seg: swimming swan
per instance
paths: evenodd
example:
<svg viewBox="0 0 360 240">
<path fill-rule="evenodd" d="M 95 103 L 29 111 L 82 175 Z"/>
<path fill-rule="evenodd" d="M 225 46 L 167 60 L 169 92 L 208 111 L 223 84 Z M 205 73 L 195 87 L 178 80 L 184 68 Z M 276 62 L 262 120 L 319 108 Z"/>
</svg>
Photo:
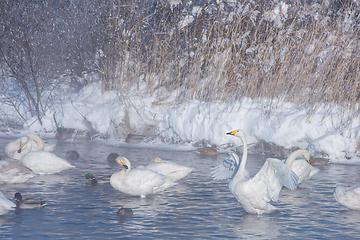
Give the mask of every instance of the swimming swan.
<svg viewBox="0 0 360 240">
<path fill-rule="evenodd" d="M 247 144 L 245 135 L 242 130 L 237 130 L 227 133 L 228 134 L 238 137 L 242 140 L 244 147 L 242 159 L 237 171 L 233 178 L 229 183 L 229 187 L 230 191 L 235 197 L 248 214 L 257 214 L 270 213 L 278 209 L 269 203 L 271 201 L 277 201 L 281 189 L 284 186 L 292 190 L 296 188 L 298 179 L 295 173 L 290 170 L 280 159 L 268 158 L 265 162 L 263 166 L 253 178 L 249 179 L 245 179 L 245 167 L 247 159 Z"/>
<path fill-rule="evenodd" d="M 23 183 L 25 182 L 36 175 L 33 171 L 27 168 L 20 163 L 19 160 L 13 159 L 8 159 L 4 160 L 0 160 L 0 183 Z"/>
<path fill-rule="evenodd" d="M 72 165 L 67 161 L 49 152 L 39 151 L 30 151 L 21 158 L 20 161 L 24 166 L 32 170 L 34 173 L 39 174 L 51 174 L 58 173 L 64 170 L 75 167 L 75 166 Z"/>
<path fill-rule="evenodd" d="M 319 171 L 318 169 L 310 165 L 310 154 L 307 150 L 301 149 L 295 151 L 286 159 L 285 164 L 299 177 L 298 184 L 299 184 L 307 180 L 308 180 Z M 301 156 L 302 155 L 304 156 L 306 160 L 302 159 L 300 159 L 296 160 L 297 157 Z"/>
<path fill-rule="evenodd" d="M 164 161 L 160 158 L 158 157 L 154 159 L 153 160 L 153 161 L 146 166 L 144 167 L 147 169 L 151 169 L 170 178 L 174 181 L 176 181 L 185 177 L 189 174 L 190 174 L 193 169 L 189 167 L 183 166 L 177 164 L 172 162 Z"/>
<path fill-rule="evenodd" d="M 4 215 L 5 214 L 11 210 L 15 210 L 16 206 L 17 205 L 5 197 L 3 193 L 0 190 L 0 215 Z"/>
<path fill-rule="evenodd" d="M 45 145 L 42 139 L 36 135 L 34 134 L 27 134 L 27 135 L 17 139 L 7 144 L 5 148 L 5 152 L 9 158 L 12 158 L 20 160 L 22 156 L 24 156 L 27 152 L 32 151 L 52 151 L 55 145 Z"/>
<path fill-rule="evenodd" d="M 159 173 L 149 169 L 143 168 L 138 168 L 132 169 L 130 162 L 127 158 L 123 157 L 117 157 L 116 162 L 123 166 L 125 169 L 119 172 L 113 174 L 110 179 L 110 183 L 113 188 L 127 194 L 134 196 L 140 196 L 144 199 L 147 195 L 159 192 L 164 190 L 177 184 L 171 179 Z"/>
<path fill-rule="evenodd" d="M 338 203 L 350 209 L 356 210 L 360 210 L 360 184 L 358 183 L 350 186 L 342 185 L 337 185 L 334 191 L 334 197 Z"/>
</svg>

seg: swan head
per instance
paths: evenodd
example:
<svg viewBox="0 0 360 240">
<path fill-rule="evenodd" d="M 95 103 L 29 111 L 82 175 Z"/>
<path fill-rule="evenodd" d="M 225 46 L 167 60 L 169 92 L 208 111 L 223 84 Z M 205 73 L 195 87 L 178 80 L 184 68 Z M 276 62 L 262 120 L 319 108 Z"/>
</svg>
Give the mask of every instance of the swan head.
<svg viewBox="0 0 360 240">
<path fill-rule="evenodd" d="M 310 154 L 306 149 L 304 153 L 303 154 L 303 155 L 309 164 L 310 164 Z"/>
<path fill-rule="evenodd" d="M 121 165 L 127 170 L 131 167 L 130 162 L 127 158 L 123 157 L 117 157 L 116 160 L 117 163 Z"/>
<path fill-rule="evenodd" d="M 21 138 L 20 139 L 20 144 L 19 148 L 17 152 L 20 153 L 21 153 L 26 144 L 30 144 L 29 137 L 25 136 Z"/>
<path fill-rule="evenodd" d="M 235 130 L 227 133 L 228 135 L 232 135 L 238 137 L 244 141 L 246 139 L 245 134 L 242 130 L 238 129 L 240 130 Z"/>
<path fill-rule="evenodd" d="M 161 158 L 157 157 L 153 159 L 152 162 L 162 162 L 163 160 Z"/>
</svg>

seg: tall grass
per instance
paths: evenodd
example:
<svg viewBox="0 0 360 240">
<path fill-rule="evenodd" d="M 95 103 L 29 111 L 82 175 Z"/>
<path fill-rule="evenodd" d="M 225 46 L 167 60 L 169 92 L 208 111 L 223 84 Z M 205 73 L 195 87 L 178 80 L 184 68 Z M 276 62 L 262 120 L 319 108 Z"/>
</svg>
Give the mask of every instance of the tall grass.
<svg viewBox="0 0 360 240">
<path fill-rule="evenodd" d="M 151 11 L 137 11 L 132 4 L 117 6 L 113 14 L 120 17 L 117 23 L 122 30 L 117 37 L 122 47 L 122 55 L 111 83 L 107 81 L 102 82 L 125 93 L 131 88 L 139 88 L 145 84 L 144 93 L 149 94 L 157 93 L 160 100 L 177 91 L 177 102 L 195 99 L 202 101 L 213 101 L 217 100 L 229 102 L 238 100 L 243 97 L 256 98 L 281 99 L 309 109 L 309 120 L 321 104 L 327 105 L 330 114 L 333 106 L 343 106 L 344 122 L 359 115 L 360 73 L 359 6 L 349 0 L 345 5 L 334 2 L 330 5 L 315 3 L 308 5 L 295 1 L 291 4 L 262 2 L 255 4 L 251 1 L 244 0 L 237 4 L 225 3 L 218 5 L 214 3 L 202 3 L 198 6 L 190 5 L 179 5 L 171 9 L 169 4 L 159 4 Z M 128 19 L 122 18 L 124 11 Z"/>
</svg>

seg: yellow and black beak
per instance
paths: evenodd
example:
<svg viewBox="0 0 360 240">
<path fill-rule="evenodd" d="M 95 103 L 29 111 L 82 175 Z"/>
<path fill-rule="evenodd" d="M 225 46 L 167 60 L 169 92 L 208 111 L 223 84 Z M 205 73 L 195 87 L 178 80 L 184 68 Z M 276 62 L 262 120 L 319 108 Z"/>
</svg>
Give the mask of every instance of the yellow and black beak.
<svg viewBox="0 0 360 240">
<path fill-rule="evenodd" d="M 128 166 L 122 161 L 119 163 L 126 169 L 128 169 Z"/>
<path fill-rule="evenodd" d="M 237 130 L 234 130 L 234 131 L 226 133 L 226 134 L 231 135 L 235 135 L 237 132 Z"/>
</svg>

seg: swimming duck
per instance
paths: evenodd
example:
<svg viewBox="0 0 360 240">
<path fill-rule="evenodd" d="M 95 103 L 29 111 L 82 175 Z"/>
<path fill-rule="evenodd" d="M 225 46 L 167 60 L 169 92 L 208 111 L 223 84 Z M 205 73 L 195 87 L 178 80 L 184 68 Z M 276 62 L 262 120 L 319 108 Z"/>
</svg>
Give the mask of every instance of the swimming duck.
<svg viewBox="0 0 360 240">
<path fill-rule="evenodd" d="M 133 134 L 129 133 L 126 138 L 125 141 L 125 142 L 130 143 L 139 143 L 143 141 L 146 136 L 144 135 Z"/>
<path fill-rule="evenodd" d="M 164 190 L 177 184 L 172 180 L 164 175 L 152 170 L 144 168 L 138 168 L 132 169 L 130 162 L 127 158 L 123 157 L 118 157 L 116 160 L 117 163 L 124 167 L 124 170 L 113 174 L 110 179 L 110 183 L 113 188 L 127 194 L 134 196 L 139 196 L 143 198 L 147 195 L 156 193 Z"/>
<path fill-rule="evenodd" d="M 152 160 L 152 162 L 145 166 L 146 169 L 150 169 L 155 171 L 168 177 L 175 181 L 179 180 L 185 177 L 189 174 L 190 174 L 193 169 L 189 167 L 183 166 L 177 164 L 172 162 L 164 161 L 160 158 L 158 157 Z"/>
<path fill-rule="evenodd" d="M 218 154 L 218 150 L 216 144 L 214 144 L 210 147 L 204 147 L 196 150 L 196 154 L 197 153 L 200 155 L 216 155 Z"/>
<path fill-rule="evenodd" d="M 70 150 L 65 153 L 65 158 L 71 160 L 75 160 L 79 159 L 80 155 L 79 154 L 76 150 Z"/>
<path fill-rule="evenodd" d="M 5 214 L 11 210 L 15 210 L 16 206 L 17 205 L 5 197 L 3 193 L 0 190 L 0 215 L 4 215 Z"/>
<path fill-rule="evenodd" d="M 18 192 L 15 194 L 14 200 L 15 198 L 16 209 L 37 209 L 42 208 L 46 205 L 45 201 L 41 200 L 31 199 L 23 199 L 22 195 Z"/>
<path fill-rule="evenodd" d="M 56 138 L 59 140 L 65 140 L 71 138 L 76 131 L 75 129 L 69 128 L 58 127 L 56 131 Z"/>
<path fill-rule="evenodd" d="M 133 210 L 130 208 L 125 208 L 121 207 L 120 210 L 119 208 L 116 214 L 118 216 L 132 216 L 133 214 Z"/>
<path fill-rule="evenodd" d="M 0 183 L 23 183 L 37 175 L 33 172 L 33 171 L 27 168 L 20 163 L 19 160 L 13 159 L 8 159 L 4 160 L 0 160 Z"/>
<path fill-rule="evenodd" d="M 98 184 L 100 184 L 109 183 L 110 181 L 110 177 L 95 178 L 95 176 L 91 173 L 87 173 L 85 177 L 86 177 L 86 184 L 89 184 L 94 186 Z"/>
</svg>

